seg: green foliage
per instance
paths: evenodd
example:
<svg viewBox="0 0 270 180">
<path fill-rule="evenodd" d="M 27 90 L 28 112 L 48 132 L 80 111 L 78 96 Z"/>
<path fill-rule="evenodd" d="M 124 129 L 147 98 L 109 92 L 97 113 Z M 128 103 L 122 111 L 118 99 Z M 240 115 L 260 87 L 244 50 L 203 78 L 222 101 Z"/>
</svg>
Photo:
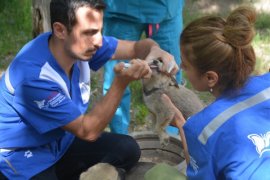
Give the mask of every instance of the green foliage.
<svg viewBox="0 0 270 180">
<path fill-rule="evenodd" d="M 268 13 L 269 14 L 265 13 L 260 13 L 262 14 L 258 14 L 257 17 L 255 25 L 255 28 L 261 31 L 265 31 L 268 32 L 268 35 L 269 35 L 270 32 L 269 32 L 270 30 L 270 14 Z M 267 35 L 268 39 L 269 39 L 269 36 L 268 37 Z"/>
<path fill-rule="evenodd" d="M 259 32 L 255 37 L 253 44 L 254 49 L 255 47 L 256 59 L 256 63 L 255 67 L 254 74 L 262 74 L 268 72 L 270 67 L 270 56 L 268 52 L 270 52 L 270 45 L 269 47 L 270 42 L 270 38 L 264 35 L 261 35 Z"/>
<path fill-rule="evenodd" d="M 183 13 L 183 19 L 184 27 L 188 25 L 188 24 L 197 18 L 204 16 L 200 13 L 196 11 L 197 12 L 191 11 L 192 10 L 188 8 L 184 8 Z"/>
<path fill-rule="evenodd" d="M 261 74 L 269 71 L 270 65 L 270 54 L 269 56 L 270 49 L 270 45 L 269 47 L 270 41 L 270 36 L 269 38 L 270 30 L 270 14 L 262 13 L 257 15 L 257 19 L 255 24 L 256 34 L 256 35 L 253 42 L 253 46 L 255 50 L 256 54 L 256 59 L 257 57 L 256 64 L 254 74 Z"/>
<path fill-rule="evenodd" d="M 5 68 L 14 54 L 16 54 L 19 49 L 28 41 L 32 38 L 31 32 L 32 28 L 31 2 L 31 0 L 0 0 L 0 53 L 1 51 L 0 57 L 1 61 L 0 62 L 0 68 Z"/>
<path fill-rule="evenodd" d="M 131 91 L 134 92 L 132 96 L 131 102 L 136 104 L 136 100 L 139 99 L 137 100 L 143 101 L 142 90 L 142 85 L 141 81 L 134 81 L 136 82 L 132 82 L 130 85 Z"/>
<path fill-rule="evenodd" d="M 136 81 L 131 83 L 130 88 L 132 93 L 131 100 L 131 110 L 132 108 L 131 116 L 133 117 L 131 117 L 134 122 L 132 123 L 137 124 L 144 124 L 144 121 L 149 112 L 143 101 L 142 92 L 142 85 L 140 81 Z"/>
<path fill-rule="evenodd" d="M 133 106 L 132 109 L 133 110 L 135 114 L 135 118 L 132 118 L 134 122 L 134 124 L 140 125 L 144 124 L 147 116 L 149 112 L 145 104 L 142 103 L 144 102 L 138 101 L 136 105 L 137 106 Z"/>
</svg>

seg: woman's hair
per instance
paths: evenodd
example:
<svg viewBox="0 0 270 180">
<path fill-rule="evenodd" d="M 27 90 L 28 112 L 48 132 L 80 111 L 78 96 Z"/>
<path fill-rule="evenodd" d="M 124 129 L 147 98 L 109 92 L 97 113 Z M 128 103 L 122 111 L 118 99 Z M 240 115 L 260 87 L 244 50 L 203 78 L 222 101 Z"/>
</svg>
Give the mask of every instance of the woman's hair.
<svg viewBox="0 0 270 180">
<path fill-rule="evenodd" d="M 231 89 L 238 89 L 243 86 L 247 79 L 254 69 L 256 58 L 251 42 L 255 34 L 255 31 L 253 25 L 256 19 L 256 13 L 253 7 L 247 6 L 242 6 L 231 12 L 231 14 L 226 19 L 216 16 L 208 16 L 200 18 L 192 22 L 183 30 L 180 41 L 182 50 L 183 50 L 189 62 L 197 69 L 200 74 L 202 74 L 208 71 L 215 71 L 219 77 L 218 86 L 220 92 Z"/>
<path fill-rule="evenodd" d="M 94 9 L 99 10 L 101 11 L 105 9 L 106 5 L 105 4 L 102 0 L 52 0 L 50 4 L 50 11 L 51 23 L 51 28 L 53 24 L 53 23 L 58 22 L 62 23 L 66 27 L 69 32 L 71 32 L 73 26 L 77 23 L 76 16 L 76 12 L 78 8 L 86 6 L 86 7 L 90 7 Z"/>
</svg>

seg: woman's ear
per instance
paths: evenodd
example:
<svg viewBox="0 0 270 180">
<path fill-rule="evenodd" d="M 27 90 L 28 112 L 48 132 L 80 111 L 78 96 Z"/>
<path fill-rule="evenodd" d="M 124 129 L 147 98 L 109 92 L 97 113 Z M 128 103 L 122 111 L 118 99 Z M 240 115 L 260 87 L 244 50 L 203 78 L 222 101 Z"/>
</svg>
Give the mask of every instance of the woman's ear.
<svg viewBox="0 0 270 180">
<path fill-rule="evenodd" d="M 219 78 L 217 73 L 213 71 L 208 71 L 205 73 L 206 77 L 205 75 L 208 85 L 209 88 L 213 88 L 217 83 L 218 82 L 218 78 Z"/>
<path fill-rule="evenodd" d="M 67 30 L 65 26 L 61 23 L 57 22 L 56 21 L 53 25 L 53 32 L 56 37 L 60 39 L 65 39 L 65 38 L 67 34 Z"/>
</svg>

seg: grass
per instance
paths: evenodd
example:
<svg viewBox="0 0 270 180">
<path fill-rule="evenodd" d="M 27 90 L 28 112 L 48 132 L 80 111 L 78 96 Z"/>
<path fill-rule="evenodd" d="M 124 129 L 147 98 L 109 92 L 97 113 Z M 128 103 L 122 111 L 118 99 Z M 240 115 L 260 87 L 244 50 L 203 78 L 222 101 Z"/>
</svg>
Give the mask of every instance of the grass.
<svg viewBox="0 0 270 180">
<path fill-rule="evenodd" d="M 23 45 L 32 38 L 31 31 L 32 31 L 31 0 L 1 0 L 0 3 L 0 61 L 0 69 L 5 69 L 8 64 L 12 58 Z"/>
<path fill-rule="evenodd" d="M 144 124 L 145 123 L 145 119 L 149 112 L 146 106 L 143 102 L 142 91 L 142 85 L 141 81 L 135 81 L 137 82 L 132 82 L 130 85 L 131 93 L 132 91 L 131 102 L 131 117 L 132 121 L 131 122 L 133 126 L 139 126 Z"/>
</svg>

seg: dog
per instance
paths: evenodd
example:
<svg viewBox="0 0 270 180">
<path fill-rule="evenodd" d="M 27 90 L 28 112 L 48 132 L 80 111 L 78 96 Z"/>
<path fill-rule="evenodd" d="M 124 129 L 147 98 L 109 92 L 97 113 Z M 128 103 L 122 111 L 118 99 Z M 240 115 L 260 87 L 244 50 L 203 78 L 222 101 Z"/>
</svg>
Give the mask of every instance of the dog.
<svg viewBox="0 0 270 180">
<path fill-rule="evenodd" d="M 152 70 L 152 75 L 150 79 L 142 79 L 143 95 L 143 99 L 145 104 L 150 112 L 146 119 L 152 120 L 153 124 L 153 130 L 158 134 L 160 141 L 161 146 L 165 146 L 169 144 L 169 136 L 164 129 L 172 122 L 175 112 L 171 109 L 162 101 L 161 96 L 163 93 L 170 97 L 171 100 L 174 104 L 182 113 L 185 119 L 186 119 L 204 108 L 204 104 L 194 92 L 182 85 L 178 84 L 173 76 L 169 76 L 166 74 L 159 71 L 162 66 L 162 62 L 158 60 L 154 60 L 148 64 Z"/>
</svg>

